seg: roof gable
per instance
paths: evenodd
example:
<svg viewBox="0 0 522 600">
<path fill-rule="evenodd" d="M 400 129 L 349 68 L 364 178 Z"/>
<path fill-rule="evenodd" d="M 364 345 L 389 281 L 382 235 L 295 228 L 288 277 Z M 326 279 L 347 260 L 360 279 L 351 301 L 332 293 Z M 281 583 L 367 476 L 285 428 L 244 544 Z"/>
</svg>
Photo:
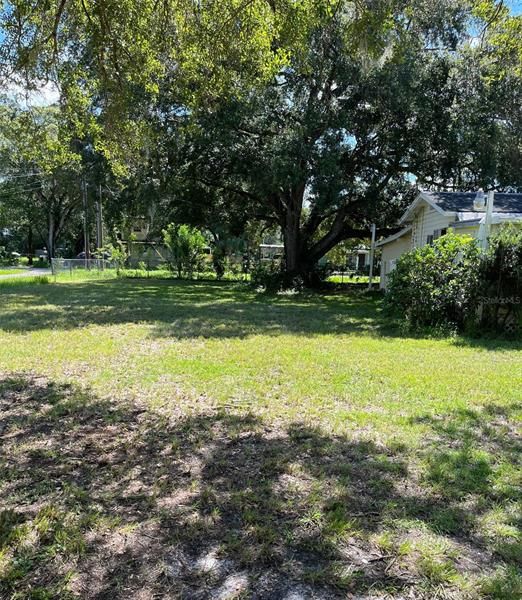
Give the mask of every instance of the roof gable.
<svg viewBox="0 0 522 600">
<path fill-rule="evenodd" d="M 431 207 L 437 211 L 442 214 L 446 214 L 446 212 L 424 192 L 420 192 L 413 202 L 408 208 L 401 218 L 398 224 L 405 224 L 409 222 L 413 217 L 417 209 L 421 204 L 425 204 Z"/>
</svg>

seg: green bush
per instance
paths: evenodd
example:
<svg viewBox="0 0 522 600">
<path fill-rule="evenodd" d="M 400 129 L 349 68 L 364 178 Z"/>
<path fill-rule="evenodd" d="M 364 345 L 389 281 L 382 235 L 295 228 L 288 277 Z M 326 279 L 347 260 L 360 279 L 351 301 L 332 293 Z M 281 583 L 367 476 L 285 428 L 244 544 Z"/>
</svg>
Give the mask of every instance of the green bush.
<svg viewBox="0 0 522 600">
<path fill-rule="evenodd" d="M 96 257 L 102 259 L 106 256 L 108 256 L 108 260 L 116 267 L 117 274 L 119 274 L 121 270 L 125 268 L 128 260 L 128 252 L 124 242 L 118 241 L 114 244 L 110 243 L 103 247 L 98 249 L 95 254 Z"/>
<path fill-rule="evenodd" d="M 390 275 L 386 300 L 387 306 L 397 313 L 405 316 L 410 327 L 416 328 L 425 326 L 461 329 L 468 320 L 472 320 L 476 314 L 478 306 L 480 271 L 480 251 L 474 239 L 468 236 L 460 236 L 450 233 L 435 241 L 434 244 L 415 249 L 403 255 Z"/>
<path fill-rule="evenodd" d="M 171 260 L 169 260 L 169 265 L 172 270 L 176 270 L 179 278 L 186 276 L 192 277 L 193 273 L 198 270 L 198 267 L 202 262 L 206 245 L 206 240 L 203 234 L 197 229 L 188 225 L 182 225 L 170 224 L 163 232 L 163 236 L 164 242 L 171 254 Z"/>
<path fill-rule="evenodd" d="M 14 252 L 8 252 L 4 246 L 0 246 L 0 266 L 17 266 L 21 257 L 18 253 Z"/>
<path fill-rule="evenodd" d="M 50 264 L 49 263 L 46 259 L 40 257 L 36 260 L 34 260 L 33 264 L 33 268 L 40 268 L 44 269 L 49 268 Z"/>
<path fill-rule="evenodd" d="M 277 261 L 271 261 L 269 262 L 259 262 L 252 267 L 251 276 L 251 284 L 255 287 L 262 287 L 269 291 L 278 291 L 282 285 L 282 275 L 280 265 Z"/>
<path fill-rule="evenodd" d="M 480 266 L 480 290 L 482 309 L 482 326 L 491 329 L 506 331 L 519 329 L 522 321 L 522 229 L 511 225 L 503 228 L 490 238 L 488 249 L 482 259 Z"/>
</svg>

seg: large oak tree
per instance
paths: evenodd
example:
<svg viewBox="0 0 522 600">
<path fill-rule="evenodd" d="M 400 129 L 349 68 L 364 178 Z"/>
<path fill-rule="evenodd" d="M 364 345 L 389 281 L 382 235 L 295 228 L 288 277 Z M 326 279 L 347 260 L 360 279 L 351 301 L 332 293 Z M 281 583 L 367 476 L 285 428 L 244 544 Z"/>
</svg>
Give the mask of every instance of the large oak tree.
<svg viewBox="0 0 522 600">
<path fill-rule="evenodd" d="M 393 223 L 418 183 L 436 186 L 514 185 L 521 136 L 517 123 L 520 44 L 513 40 L 521 21 L 510 17 L 502 4 L 489 0 L 415 0 L 408 2 L 397 0 L 222 0 L 164 0 L 60 0 L 35 3 L 17 0 L 2 15 L 5 40 L 0 58 L 19 75 L 26 74 L 31 82 L 53 76 L 61 90 L 64 115 L 85 135 L 91 136 L 95 147 L 117 166 L 121 156 L 138 158 L 134 179 L 145 156 L 164 199 L 170 196 L 179 218 L 207 224 L 209 219 L 245 221 L 253 218 L 280 225 L 284 235 L 287 273 L 309 276 L 317 260 L 343 239 L 360 235 L 375 221 L 383 231 Z M 513 90 L 508 101 L 498 89 Z"/>
</svg>

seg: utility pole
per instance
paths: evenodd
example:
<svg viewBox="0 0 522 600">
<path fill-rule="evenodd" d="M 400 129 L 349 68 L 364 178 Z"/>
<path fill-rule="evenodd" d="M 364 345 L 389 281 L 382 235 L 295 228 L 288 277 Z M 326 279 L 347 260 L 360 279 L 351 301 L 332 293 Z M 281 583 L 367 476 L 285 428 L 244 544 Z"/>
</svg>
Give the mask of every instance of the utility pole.
<svg viewBox="0 0 522 600">
<path fill-rule="evenodd" d="M 97 228 L 97 248 L 99 249 L 103 247 L 103 217 L 102 210 L 103 212 L 102 203 L 102 187 L 103 186 L 99 185 L 99 197 L 96 203 L 97 221 L 96 220 Z"/>
<path fill-rule="evenodd" d="M 97 255 L 101 261 L 101 269 L 104 270 L 104 260 L 105 258 L 103 254 L 100 257 L 99 252 L 102 247 L 103 249 L 103 231 L 102 208 L 102 187 L 100 183 L 98 191 L 99 195 L 98 200 L 96 203 L 96 217 L 97 249 L 98 253 Z"/>
<path fill-rule="evenodd" d="M 485 233 L 484 238 L 484 249 L 487 250 L 489 243 L 489 237 L 491 234 L 491 230 L 493 214 L 493 211 L 495 192 L 492 190 L 488 192 L 487 198 L 486 211 L 484 226 Z"/>
<path fill-rule="evenodd" d="M 372 289 L 373 278 L 374 262 L 375 251 L 376 233 L 376 225 L 372 223 L 371 230 L 371 237 L 370 258 L 369 281 L 368 290 Z"/>
<path fill-rule="evenodd" d="M 88 268 L 88 261 L 90 257 L 89 242 L 88 219 L 88 208 L 87 189 L 87 185 L 86 180 L 84 175 L 82 179 L 82 184 L 83 206 L 84 213 L 83 217 L 84 225 L 84 252 L 85 268 Z"/>
</svg>

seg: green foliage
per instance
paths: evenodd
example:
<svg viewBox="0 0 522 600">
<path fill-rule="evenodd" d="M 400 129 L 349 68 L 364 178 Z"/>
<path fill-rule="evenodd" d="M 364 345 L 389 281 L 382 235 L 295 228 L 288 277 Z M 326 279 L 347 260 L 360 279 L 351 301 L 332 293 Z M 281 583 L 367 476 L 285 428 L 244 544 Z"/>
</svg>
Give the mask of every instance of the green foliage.
<svg viewBox="0 0 522 600">
<path fill-rule="evenodd" d="M 129 216 L 128 205 L 159 200 L 172 209 L 172 198 L 184 197 L 167 218 L 210 229 L 210 221 L 220 220 L 241 229 L 252 218 L 283 227 L 287 254 L 285 268 L 293 275 L 312 270 L 320 259 L 346 238 L 364 236 L 373 221 L 383 229 L 393 222 L 413 192 L 412 173 L 419 183 L 476 187 L 498 181 L 500 186 L 521 187 L 521 19 L 495 0 L 429 2 L 425 0 L 358 2 L 343 0 L 223 0 L 219 2 L 167 0 L 159 5 L 152 0 L 61 2 L 18 1 L 0 14 L 0 29 L 6 50 L 4 62 L 16 75 L 22 73 L 33 87 L 50 75 L 60 83 L 59 126 L 49 135 L 31 135 L 37 143 L 27 143 L 26 129 L 34 133 L 35 117 L 25 114 L 17 125 L 24 143 L 24 160 L 35 159 L 41 172 L 55 176 L 57 164 L 75 170 L 80 156 L 71 141 L 80 140 L 101 156 L 128 187 L 116 209 Z M 223 277 L 223 258 L 217 250 L 214 265 L 218 277 Z M 481 32 L 477 44 L 470 44 L 470 27 Z M 140 194 L 131 193 L 136 180 Z"/>
<path fill-rule="evenodd" d="M 232 214 L 231 205 L 246 218 L 254 214 L 266 222 L 281 225 L 285 244 L 285 269 L 292 275 L 304 275 L 305 281 L 320 259 L 345 239 L 367 237 L 370 224 L 376 223 L 380 231 L 395 221 L 416 192 L 411 173 L 420 184 L 436 182 L 458 186 L 489 183 L 502 168 L 502 183 L 508 185 L 518 182 L 520 170 L 501 165 L 516 164 L 519 146 L 516 131 L 516 109 L 507 119 L 508 104 L 483 82 L 482 54 L 468 46 L 468 3 L 374 2 L 370 12 L 365 5 L 354 7 L 342 2 L 329 20 L 306 32 L 307 42 L 300 51 L 292 54 L 277 77 L 238 97 L 224 98 L 214 107 L 191 113 L 180 144 L 179 131 L 169 139 L 172 155 L 180 158 L 180 166 L 175 171 L 175 180 L 184 179 L 178 192 L 186 197 L 178 210 L 193 215 L 195 205 L 203 214 L 209 203 L 224 207 L 223 218 Z M 506 119 L 500 121 L 494 116 L 505 107 Z"/>
<path fill-rule="evenodd" d="M 410 326 L 414 328 L 426 326 L 462 328 L 468 319 L 474 315 L 478 306 L 479 272 L 479 263 L 480 251 L 474 239 L 468 236 L 460 236 L 450 233 L 435 241 L 434 244 L 415 249 L 403 255 L 398 261 L 396 267 L 389 276 L 387 305 L 398 313 L 405 316 Z"/>
<path fill-rule="evenodd" d="M 251 283 L 254 287 L 258 288 L 258 287 L 266 289 L 268 291 L 277 291 L 281 288 L 282 282 L 282 274 L 280 264 L 276 261 L 264 262 L 260 261 L 255 264 L 251 272 Z"/>
<path fill-rule="evenodd" d="M 171 254 L 170 262 L 171 268 L 175 268 L 180 278 L 184 275 L 191 276 L 196 269 L 203 256 L 205 248 L 207 247 L 207 242 L 203 234 L 197 229 L 188 225 L 182 225 L 170 224 L 163 232 L 163 236 L 164 242 Z"/>
<path fill-rule="evenodd" d="M 50 78 L 59 80 L 64 108 L 80 137 L 89 136 L 93 138 L 96 150 L 101 152 L 121 174 L 128 172 L 128 163 L 146 143 L 151 144 L 152 130 L 140 111 L 147 111 L 160 90 L 168 90 L 192 109 L 215 103 L 217 98 L 243 95 L 248 89 L 272 78 L 293 53 L 298 53 L 307 41 L 307 32 L 332 16 L 336 0 L 269 1 L 265 0 L 222 0 L 218 2 L 194 2 L 190 0 L 166 0 L 159 5 L 153 0 L 136 0 L 33 3 L 27 0 L 19 0 L 0 13 L 0 29 L 4 46 L 10 50 L 3 58 L 10 70 L 34 81 Z"/>
<path fill-rule="evenodd" d="M 0 266 L 14 266 L 19 264 L 20 259 L 19 255 L 8 252 L 4 246 L 0 246 Z"/>
<path fill-rule="evenodd" d="M 128 258 L 128 252 L 126 246 L 120 241 L 115 244 L 109 244 L 102 248 L 98 250 L 97 254 L 101 257 L 108 254 L 109 261 L 116 265 L 117 274 L 124 268 L 127 262 Z"/>
<path fill-rule="evenodd" d="M 480 271 L 482 300 L 483 304 L 482 321 L 483 325 L 496 329 L 504 329 L 509 326 L 514 329 L 522 323 L 522 228 L 512 225 L 502 228 L 490 238 L 488 249 L 481 262 Z"/>
<path fill-rule="evenodd" d="M 218 280 L 222 279 L 226 271 L 226 249 L 224 244 L 219 242 L 214 245 L 212 252 L 212 263 Z"/>
<path fill-rule="evenodd" d="M 80 218 L 81 204 L 79 178 L 82 162 L 81 144 L 61 108 L 55 106 L 37 107 L 18 106 L 9 101 L 0 102 L 0 170 L 7 175 L 0 183 L 0 210 L 9 229 L 22 234 L 27 241 L 20 250 L 30 255 L 34 254 L 34 238 L 37 232 L 41 243 L 45 244 L 50 258 L 55 257 L 57 244 L 67 233 L 72 238 L 76 237 L 75 227 L 81 227 Z"/>
</svg>

